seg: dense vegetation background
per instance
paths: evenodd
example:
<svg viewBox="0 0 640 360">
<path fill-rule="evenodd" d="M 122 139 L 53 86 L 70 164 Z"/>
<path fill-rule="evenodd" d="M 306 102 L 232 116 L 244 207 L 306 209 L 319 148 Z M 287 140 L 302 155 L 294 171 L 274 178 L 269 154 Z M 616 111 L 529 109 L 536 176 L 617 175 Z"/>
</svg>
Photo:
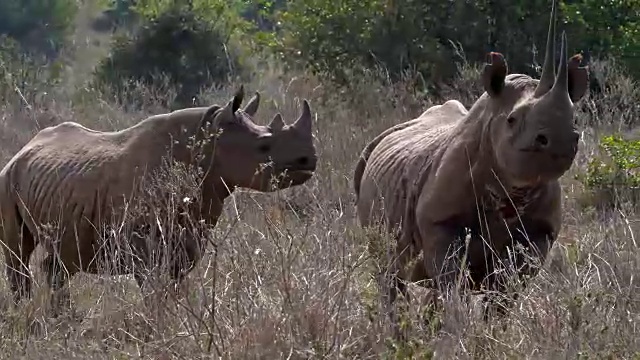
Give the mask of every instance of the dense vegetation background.
<svg viewBox="0 0 640 360">
<path fill-rule="evenodd" d="M 434 1 L 344 0 L 340 1 L 310 0 L 283 1 L 151 0 L 96 0 L 92 7 L 99 17 L 90 19 L 93 30 L 115 34 L 110 53 L 102 59 L 92 75 L 93 85 L 101 90 L 120 91 L 133 80 L 155 85 L 165 81 L 179 90 L 175 100 L 185 106 L 201 88 L 222 84 L 232 79 L 242 79 L 256 71 L 255 62 L 271 58 L 291 68 L 302 69 L 343 86 L 349 86 L 354 76 L 377 69 L 392 80 L 413 78 L 416 91 L 438 94 L 439 86 L 455 77 L 461 65 L 481 63 L 488 51 L 496 50 L 505 53 L 512 71 L 534 75 L 539 73 L 541 48 L 546 36 L 545 22 L 550 6 L 547 0 L 519 1 Z M 615 58 L 633 77 L 640 76 L 640 3 L 636 0 L 573 0 L 560 3 L 560 29 L 567 31 L 571 53 L 582 52 L 587 60 Z M 17 0 L 0 5 L 0 34 L 5 36 L 2 59 L 6 63 L 24 55 L 54 64 L 71 60 L 69 53 L 79 45 L 70 38 L 78 24 L 75 20 L 80 4 L 75 0 Z M 593 86 L 599 86 L 597 73 Z"/>
<path fill-rule="evenodd" d="M 142 314 L 138 290 L 132 281 L 96 280 L 73 281 L 74 307 L 63 318 L 46 318 L 40 298 L 18 310 L 9 310 L 10 295 L 4 290 L 0 305 L 8 307 L 0 317 L 0 353 L 5 357 L 52 358 L 100 358 L 105 357 L 200 358 L 212 353 L 223 358 L 405 358 L 409 357 L 466 358 L 637 358 L 640 353 L 640 292 L 637 284 L 640 262 L 637 241 L 637 189 L 640 183 L 640 143 L 636 128 L 640 119 L 640 0 L 562 0 L 558 28 L 567 32 L 571 53 L 582 52 L 592 71 L 590 93 L 578 106 L 577 120 L 583 133 L 579 156 L 571 171 L 563 178 L 565 222 L 560 241 L 546 269 L 507 318 L 508 328 L 482 322 L 469 306 L 452 300 L 439 318 L 445 325 L 441 333 L 424 324 L 419 306 L 411 311 L 407 322 L 416 337 L 407 344 L 393 344 L 373 277 L 382 262 L 381 239 L 360 232 L 353 220 L 351 181 L 354 162 L 364 145 L 385 128 L 416 116 L 429 106 L 454 97 L 469 107 L 481 92 L 477 71 L 489 50 L 505 53 L 511 71 L 539 77 L 551 0 L 75 0 L 0 0 L 0 157 L 3 164 L 41 128 L 70 119 L 100 130 L 120 129 L 153 114 L 183 107 L 222 103 L 240 82 L 250 91 L 259 90 L 264 98 L 257 118 L 264 123 L 278 110 L 291 122 L 299 110 L 299 97 L 311 99 L 321 163 L 317 176 L 306 186 L 270 195 L 241 193 L 233 198 L 215 232 L 218 252 L 213 266 L 210 253 L 190 278 L 189 296 L 173 305 L 159 304 L 163 321 L 153 322 Z M 142 336 L 150 323 L 155 336 L 151 339 Z"/>
</svg>

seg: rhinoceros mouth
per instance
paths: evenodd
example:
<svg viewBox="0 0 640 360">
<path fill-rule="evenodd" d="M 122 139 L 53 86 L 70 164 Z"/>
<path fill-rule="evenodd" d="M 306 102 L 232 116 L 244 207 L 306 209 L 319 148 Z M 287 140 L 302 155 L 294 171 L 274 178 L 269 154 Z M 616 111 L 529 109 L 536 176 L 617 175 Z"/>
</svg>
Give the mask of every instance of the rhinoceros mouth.
<svg viewBox="0 0 640 360">
<path fill-rule="evenodd" d="M 308 166 L 293 165 L 289 166 L 282 166 L 278 168 L 276 168 L 276 172 L 279 174 L 286 175 L 302 175 L 313 174 L 316 170 L 315 166 Z"/>
<path fill-rule="evenodd" d="M 301 184 L 307 181 L 313 176 L 314 172 L 309 170 L 285 170 L 281 175 L 281 182 L 286 183 L 291 182 L 292 185 L 296 185 Z"/>
<path fill-rule="evenodd" d="M 568 154 L 548 153 L 537 151 L 522 151 L 524 156 L 519 159 L 519 165 L 515 166 L 512 171 L 512 175 L 521 180 L 525 183 L 531 185 L 535 185 L 544 182 L 560 178 L 572 165 L 575 155 Z"/>
<path fill-rule="evenodd" d="M 280 174 L 281 183 L 290 183 L 290 185 L 298 185 L 303 183 L 310 179 L 313 176 L 314 172 L 313 170 L 305 169 L 285 169 Z"/>
<path fill-rule="evenodd" d="M 547 153 L 542 151 L 538 149 L 532 149 L 526 148 L 524 149 L 520 149 L 521 152 L 529 155 L 548 156 L 551 160 L 556 161 L 572 161 L 575 157 L 578 151 L 574 151 L 565 153 L 553 152 Z"/>
</svg>

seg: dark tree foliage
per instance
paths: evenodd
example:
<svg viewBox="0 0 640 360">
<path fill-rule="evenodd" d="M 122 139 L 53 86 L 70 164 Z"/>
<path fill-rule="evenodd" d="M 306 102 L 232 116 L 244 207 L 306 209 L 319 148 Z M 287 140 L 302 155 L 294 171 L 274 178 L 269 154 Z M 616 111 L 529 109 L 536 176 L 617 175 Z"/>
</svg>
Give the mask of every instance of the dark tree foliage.
<svg viewBox="0 0 640 360">
<path fill-rule="evenodd" d="M 118 37 L 114 42 L 111 54 L 98 65 L 95 75 L 96 84 L 109 87 L 121 94 L 135 82 L 151 85 L 156 84 L 160 76 L 164 76 L 171 87 L 177 90 L 176 105 L 189 106 L 202 87 L 226 82 L 238 64 L 226 50 L 227 39 L 222 32 L 207 22 L 200 20 L 194 12 L 184 7 L 173 7 L 141 26 L 133 36 Z"/>
<path fill-rule="evenodd" d="M 0 5 L 0 35 L 5 35 L 19 42 L 22 49 L 29 52 L 47 56 L 51 58 L 56 56 L 65 43 L 66 37 L 72 28 L 74 19 L 77 12 L 77 5 L 75 0 L 1 0 Z"/>
</svg>

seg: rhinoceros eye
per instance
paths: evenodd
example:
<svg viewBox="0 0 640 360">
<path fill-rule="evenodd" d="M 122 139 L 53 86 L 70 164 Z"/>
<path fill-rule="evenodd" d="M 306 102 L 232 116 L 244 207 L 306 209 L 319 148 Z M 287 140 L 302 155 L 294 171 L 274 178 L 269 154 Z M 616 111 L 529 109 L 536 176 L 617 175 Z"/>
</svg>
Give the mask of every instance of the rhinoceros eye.
<svg viewBox="0 0 640 360">
<path fill-rule="evenodd" d="M 513 125 L 516 121 L 516 118 L 513 116 L 509 116 L 507 120 L 507 121 L 509 125 Z"/>
</svg>

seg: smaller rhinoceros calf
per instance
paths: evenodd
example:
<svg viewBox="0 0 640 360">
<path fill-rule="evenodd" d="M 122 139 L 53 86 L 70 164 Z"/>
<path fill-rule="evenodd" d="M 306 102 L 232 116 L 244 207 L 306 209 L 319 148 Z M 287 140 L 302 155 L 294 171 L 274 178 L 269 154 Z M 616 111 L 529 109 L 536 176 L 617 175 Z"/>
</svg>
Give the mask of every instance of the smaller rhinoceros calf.
<svg viewBox="0 0 640 360">
<path fill-rule="evenodd" d="M 302 184 L 311 178 L 316 168 L 317 158 L 313 142 L 311 110 L 306 99 L 302 103 L 302 114 L 293 124 L 287 125 L 278 113 L 267 127 L 252 122 L 260 100 L 258 92 L 243 109 L 239 109 L 245 92 L 241 88 L 225 106 L 188 108 L 150 117 L 124 130 L 109 132 L 95 131 L 73 122 L 67 122 L 42 130 L 13 157 L 0 172 L 0 235 L 4 244 L 4 253 L 7 264 L 6 271 L 16 302 L 30 293 L 29 259 L 37 244 L 44 241 L 43 228 L 49 224 L 56 224 L 56 239 L 45 243 L 48 254 L 42 266 L 48 274 L 49 286 L 56 290 L 63 286 L 70 276 L 78 272 L 105 273 L 106 269 L 98 266 L 94 258 L 104 253 L 103 234 L 97 230 L 110 227 L 109 222 L 125 219 L 128 204 L 144 196 L 139 185 L 155 177 L 167 161 L 190 166 L 202 173 L 197 206 L 190 208 L 189 218 L 214 226 L 221 214 L 224 199 L 238 186 L 263 191 L 272 191 Z M 182 239 L 184 254 L 176 254 L 170 275 L 178 282 L 192 269 L 201 256 L 202 240 L 196 235 Z M 134 274 L 139 285 L 145 280 L 142 273 L 147 265 L 149 252 L 141 242 L 147 234 L 135 233 L 125 239 L 106 239 L 113 242 L 133 242 L 130 247 L 139 251 L 134 258 L 139 259 L 141 266 L 110 269 L 109 274 Z M 143 231 L 150 228 L 149 219 L 137 219 L 142 223 L 131 225 L 134 230 Z M 183 216 L 175 212 L 175 222 L 183 221 Z M 199 156 L 193 155 L 197 147 Z"/>
<path fill-rule="evenodd" d="M 521 274 L 535 274 L 537 270 L 524 264 L 526 256 L 543 260 L 561 229 L 561 191 L 559 179 L 572 165 L 578 148 L 579 137 L 574 120 L 574 103 L 582 98 L 588 86 L 588 69 L 580 66 L 581 56 L 576 54 L 568 61 L 566 35 L 562 34 L 559 70 L 556 75 L 554 63 L 556 4 L 553 0 L 543 71 L 539 80 L 520 74 L 508 74 L 507 64 L 502 54 L 489 53 L 490 63 L 485 65 L 482 77 L 485 93 L 467 110 L 459 101 L 451 100 L 427 110 L 418 118 L 388 129 L 366 146 L 355 169 L 354 182 L 358 219 L 362 226 L 384 226 L 383 230 L 397 236 L 396 258 L 388 272 L 392 278 L 389 295 L 391 304 L 403 287 L 402 280 L 426 281 L 433 286 L 449 289 L 461 278 L 456 262 L 463 256 L 451 256 L 451 250 L 462 247 L 466 229 L 471 229 L 471 239 L 466 254 L 467 269 L 473 288 L 506 291 L 495 274 L 494 262 L 505 259 L 518 242 L 528 249 L 528 254 L 516 257 L 516 266 Z M 423 257 L 408 274 L 406 266 L 421 253 Z"/>
</svg>

